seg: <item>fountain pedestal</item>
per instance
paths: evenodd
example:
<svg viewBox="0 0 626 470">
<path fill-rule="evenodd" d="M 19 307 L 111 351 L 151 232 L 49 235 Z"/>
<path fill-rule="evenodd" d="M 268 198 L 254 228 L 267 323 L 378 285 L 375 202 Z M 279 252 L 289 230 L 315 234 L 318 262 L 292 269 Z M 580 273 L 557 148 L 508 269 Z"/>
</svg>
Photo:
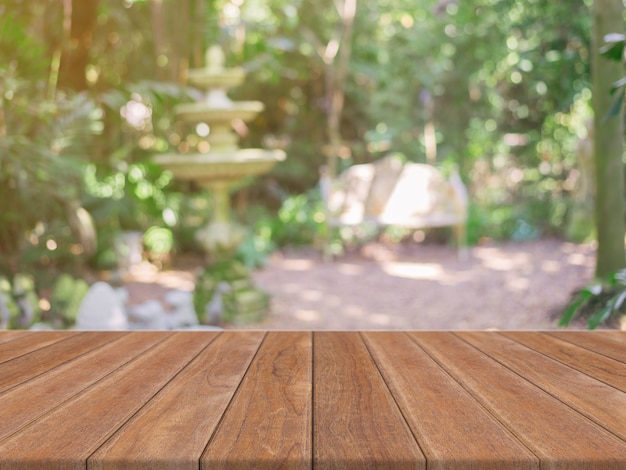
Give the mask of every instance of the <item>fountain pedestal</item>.
<svg viewBox="0 0 626 470">
<path fill-rule="evenodd" d="M 263 104 L 256 101 L 232 102 L 226 94 L 226 89 L 240 84 L 245 76 L 240 68 L 224 69 L 224 58 L 220 48 L 214 45 L 207 51 L 205 68 L 190 70 L 189 83 L 206 91 L 204 99 L 198 102 L 181 104 L 174 110 L 184 121 L 208 124 L 210 131 L 207 139 L 209 151 L 205 153 L 171 154 L 156 155 L 153 161 L 172 172 L 177 179 L 194 181 L 210 190 L 213 204 L 211 220 L 207 226 L 198 231 L 196 239 L 212 260 L 197 279 L 194 303 L 201 321 L 214 324 L 222 320 L 231 323 L 245 323 L 259 320 L 268 307 L 268 295 L 253 286 L 247 268 L 232 257 L 247 234 L 245 228 L 233 221 L 230 215 L 230 192 L 232 187 L 251 177 L 265 173 L 286 156 L 282 150 L 248 149 L 239 149 L 237 136 L 232 129 L 231 122 L 236 119 L 251 121 L 263 108 Z"/>
</svg>

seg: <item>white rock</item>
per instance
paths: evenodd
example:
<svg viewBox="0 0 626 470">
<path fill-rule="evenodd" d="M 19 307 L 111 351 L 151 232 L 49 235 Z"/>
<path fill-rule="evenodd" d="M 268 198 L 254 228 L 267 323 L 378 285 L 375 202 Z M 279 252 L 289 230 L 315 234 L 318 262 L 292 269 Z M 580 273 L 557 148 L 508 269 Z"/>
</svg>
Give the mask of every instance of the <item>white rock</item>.
<svg viewBox="0 0 626 470">
<path fill-rule="evenodd" d="M 166 318 L 168 329 L 176 329 L 196 325 L 199 323 L 193 303 L 193 292 L 175 289 L 169 291 L 163 296 L 166 303 L 174 308 L 173 310 L 167 313 Z"/>
<path fill-rule="evenodd" d="M 193 326 L 177 328 L 177 330 L 194 331 L 223 331 L 223 328 L 215 326 L 205 325 L 196 325 L 194 326 Z"/>
<path fill-rule="evenodd" d="M 179 307 L 175 310 L 167 314 L 166 318 L 168 326 L 168 329 L 176 329 L 184 327 L 198 325 L 199 323 L 193 304 L 183 305 Z"/>
<path fill-rule="evenodd" d="M 127 288 L 123 287 L 120 287 L 115 289 L 115 291 L 123 304 L 127 304 L 130 294 Z"/>
<path fill-rule="evenodd" d="M 191 292 L 177 289 L 173 289 L 166 292 L 163 298 L 166 303 L 172 307 L 176 307 L 184 305 L 193 305 L 193 293 Z"/>
<path fill-rule="evenodd" d="M 118 294 L 110 285 L 104 282 L 96 282 L 90 288 L 80 304 L 76 322 L 76 329 L 81 330 L 127 330 L 129 326 L 123 303 Z"/>
<path fill-rule="evenodd" d="M 129 309 L 128 315 L 133 329 L 141 329 L 160 330 L 167 329 L 166 313 L 160 302 L 156 300 L 150 300 L 141 304 L 140 304 Z"/>
</svg>

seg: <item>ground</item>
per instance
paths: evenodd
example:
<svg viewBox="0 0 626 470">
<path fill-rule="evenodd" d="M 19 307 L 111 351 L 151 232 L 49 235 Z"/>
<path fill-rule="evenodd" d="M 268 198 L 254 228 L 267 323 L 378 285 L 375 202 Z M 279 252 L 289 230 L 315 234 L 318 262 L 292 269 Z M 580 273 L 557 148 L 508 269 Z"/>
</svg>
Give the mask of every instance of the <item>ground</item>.
<svg viewBox="0 0 626 470">
<path fill-rule="evenodd" d="M 271 294 L 271 310 L 263 322 L 245 328 L 326 330 L 403 329 L 435 330 L 446 329 L 555 329 L 559 314 L 575 290 L 591 280 L 594 265 L 595 247 L 591 244 L 575 244 L 548 239 L 521 243 L 487 244 L 471 248 L 464 259 L 448 246 L 418 243 L 391 245 L 380 243 L 369 244 L 356 251 L 329 262 L 323 260 L 319 253 L 310 249 L 288 250 L 273 254 L 265 267 L 252 273 L 257 285 Z M 127 283 L 132 304 L 151 298 L 159 299 L 168 288 L 193 289 L 194 271 L 198 266 L 197 260 L 186 258 L 176 261 L 174 269 L 157 273 L 150 270 L 136 271 L 132 282 Z"/>
</svg>

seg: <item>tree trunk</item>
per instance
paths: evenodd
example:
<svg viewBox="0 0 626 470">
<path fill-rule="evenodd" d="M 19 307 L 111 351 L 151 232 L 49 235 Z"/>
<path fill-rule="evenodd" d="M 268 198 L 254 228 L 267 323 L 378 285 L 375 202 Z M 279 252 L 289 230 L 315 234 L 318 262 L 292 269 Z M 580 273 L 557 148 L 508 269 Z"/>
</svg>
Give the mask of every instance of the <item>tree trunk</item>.
<svg viewBox="0 0 626 470">
<path fill-rule="evenodd" d="M 594 148 L 596 179 L 596 199 L 595 214 L 598 244 L 595 273 L 598 278 L 605 279 L 612 273 L 626 266 L 624 243 L 624 170 L 623 157 L 624 145 L 623 141 L 624 121 L 622 112 L 613 117 L 605 117 L 612 104 L 614 97 L 610 94 L 611 86 L 624 75 L 623 63 L 600 56 L 599 50 L 604 42 L 604 35 L 611 33 L 624 33 L 623 0 L 594 0 L 593 7 L 592 78 L 594 118 Z"/>
<path fill-rule="evenodd" d="M 59 74 L 59 86 L 71 88 L 75 90 L 84 90 L 88 88 L 88 84 L 86 76 L 86 70 L 89 63 L 89 54 L 93 38 L 93 31 L 96 24 L 98 8 L 98 0 L 87 1 L 83 0 L 66 0 L 66 15 L 68 12 L 71 16 L 64 21 L 64 29 L 70 28 L 69 44 L 65 44 L 61 59 Z"/>
<path fill-rule="evenodd" d="M 352 35 L 357 5 L 357 0 L 345 0 L 341 2 L 335 2 L 341 23 L 341 32 L 338 38 L 332 38 L 326 47 L 326 51 L 335 50 L 325 56 L 326 87 L 327 115 L 327 130 L 329 142 L 328 169 L 328 174 L 331 179 L 336 177 L 338 172 L 338 158 L 342 144 L 341 121 L 344 106 L 345 92 L 345 83 L 348 72 L 351 49 Z M 338 50 L 332 47 L 336 43 Z"/>
</svg>

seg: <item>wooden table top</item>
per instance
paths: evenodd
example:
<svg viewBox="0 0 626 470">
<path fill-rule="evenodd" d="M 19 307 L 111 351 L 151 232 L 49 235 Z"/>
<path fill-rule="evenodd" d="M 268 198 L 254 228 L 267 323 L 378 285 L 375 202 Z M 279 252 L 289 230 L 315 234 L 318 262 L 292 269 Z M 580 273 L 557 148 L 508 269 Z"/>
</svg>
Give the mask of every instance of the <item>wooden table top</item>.
<svg viewBox="0 0 626 470">
<path fill-rule="evenodd" d="M 0 469 L 107 468 L 213 468 L 242 469 L 314 468 L 529 469 L 626 469 L 626 332 L 272 332 L 250 331 L 196 332 L 26 332 L 0 331 Z"/>
</svg>

